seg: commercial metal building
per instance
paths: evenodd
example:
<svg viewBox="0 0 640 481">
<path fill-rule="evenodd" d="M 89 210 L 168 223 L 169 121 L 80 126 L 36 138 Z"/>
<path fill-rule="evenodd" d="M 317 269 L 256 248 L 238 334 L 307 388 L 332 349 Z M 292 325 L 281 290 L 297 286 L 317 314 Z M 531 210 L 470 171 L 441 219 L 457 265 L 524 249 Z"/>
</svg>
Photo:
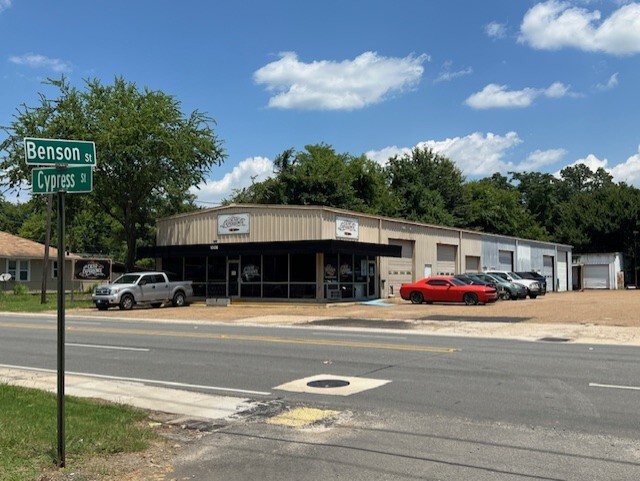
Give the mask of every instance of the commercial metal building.
<svg viewBox="0 0 640 481">
<path fill-rule="evenodd" d="M 620 289 L 624 288 L 624 275 L 623 254 L 619 252 L 613 253 L 586 253 L 573 256 L 573 264 L 572 268 L 573 272 L 573 289 Z"/>
<path fill-rule="evenodd" d="M 296 206 L 234 204 L 174 216 L 158 220 L 156 246 L 138 249 L 137 258 L 156 258 L 156 267 L 193 282 L 196 295 L 208 298 L 251 298 L 318 301 L 359 300 L 398 296 L 400 285 L 431 275 L 481 271 L 485 269 L 536 270 L 548 277 L 548 284 L 557 290 L 568 290 L 571 286 L 571 246 L 488 234 L 467 230 L 431 225 L 319 206 Z"/>
</svg>

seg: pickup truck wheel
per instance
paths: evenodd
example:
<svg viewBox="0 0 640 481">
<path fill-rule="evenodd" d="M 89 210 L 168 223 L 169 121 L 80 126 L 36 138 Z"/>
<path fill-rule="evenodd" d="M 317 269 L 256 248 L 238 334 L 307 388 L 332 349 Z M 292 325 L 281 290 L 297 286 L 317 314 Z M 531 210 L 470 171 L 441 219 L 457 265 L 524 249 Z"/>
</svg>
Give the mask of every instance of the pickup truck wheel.
<svg viewBox="0 0 640 481">
<path fill-rule="evenodd" d="M 185 295 L 182 291 L 177 291 L 179 292 L 176 292 L 173 298 L 172 303 L 174 307 L 181 307 L 185 305 L 186 300 Z"/>
<path fill-rule="evenodd" d="M 134 297 L 128 294 L 124 294 L 121 299 L 119 306 L 121 310 L 131 310 L 134 304 Z"/>
</svg>

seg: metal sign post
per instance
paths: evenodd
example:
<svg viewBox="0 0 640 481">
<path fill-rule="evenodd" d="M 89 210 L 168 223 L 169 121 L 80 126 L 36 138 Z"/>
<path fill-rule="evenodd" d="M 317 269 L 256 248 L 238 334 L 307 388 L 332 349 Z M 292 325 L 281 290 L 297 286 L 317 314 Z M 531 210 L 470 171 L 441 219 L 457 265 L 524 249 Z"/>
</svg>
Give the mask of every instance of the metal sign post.
<svg viewBox="0 0 640 481">
<path fill-rule="evenodd" d="M 57 465 L 65 468 L 65 296 L 65 193 L 84 193 L 91 192 L 93 188 L 93 168 L 96 164 L 96 152 L 94 142 L 73 140 L 33 138 L 25 136 L 24 141 L 25 160 L 27 165 L 43 165 L 54 166 L 54 168 L 40 168 L 32 170 L 32 194 L 50 194 L 57 193 L 58 199 L 57 211 L 58 227 L 58 252 L 57 309 L 58 318 L 57 333 L 57 428 L 58 433 L 57 444 Z"/>
<path fill-rule="evenodd" d="M 65 467 L 65 402 L 64 398 L 65 390 L 65 297 L 64 280 L 65 264 L 64 260 L 65 256 L 65 194 L 63 190 L 57 193 L 58 199 L 57 211 L 58 225 L 58 255 L 57 304 L 58 324 L 57 335 L 58 339 L 57 354 L 57 404 L 58 408 L 57 415 L 57 428 L 58 433 L 57 448 L 58 457 L 57 462 L 58 467 Z"/>
</svg>

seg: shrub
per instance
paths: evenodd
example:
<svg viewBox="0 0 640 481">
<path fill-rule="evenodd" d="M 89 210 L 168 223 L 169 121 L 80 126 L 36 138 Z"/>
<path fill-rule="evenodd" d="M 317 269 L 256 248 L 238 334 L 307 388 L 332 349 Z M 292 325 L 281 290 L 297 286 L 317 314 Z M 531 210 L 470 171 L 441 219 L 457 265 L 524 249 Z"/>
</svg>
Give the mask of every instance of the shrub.
<svg viewBox="0 0 640 481">
<path fill-rule="evenodd" d="M 13 293 L 16 295 L 25 295 L 29 293 L 28 287 L 24 284 L 18 282 L 14 285 L 13 289 Z"/>
</svg>

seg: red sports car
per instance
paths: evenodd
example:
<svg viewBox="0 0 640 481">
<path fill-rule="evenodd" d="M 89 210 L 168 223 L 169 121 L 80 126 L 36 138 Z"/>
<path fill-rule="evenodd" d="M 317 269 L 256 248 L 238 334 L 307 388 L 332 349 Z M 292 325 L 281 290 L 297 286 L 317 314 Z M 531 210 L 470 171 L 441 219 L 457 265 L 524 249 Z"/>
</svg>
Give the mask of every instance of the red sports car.
<svg viewBox="0 0 640 481">
<path fill-rule="evenodd" d="M 474 305 L 480 303 L 489 303 L 497 301 L 497 292 L 495 288 L 483 285 L 469 285 L 451 276 L 436 276 L 422 279 L 414 283 L 408 284 L 403 284 L 400 289 L 400 294 L 403 300 L 409 300 L 415 304 L 439 302 L 463 302 L 468 305 Z"/>
</svg>

